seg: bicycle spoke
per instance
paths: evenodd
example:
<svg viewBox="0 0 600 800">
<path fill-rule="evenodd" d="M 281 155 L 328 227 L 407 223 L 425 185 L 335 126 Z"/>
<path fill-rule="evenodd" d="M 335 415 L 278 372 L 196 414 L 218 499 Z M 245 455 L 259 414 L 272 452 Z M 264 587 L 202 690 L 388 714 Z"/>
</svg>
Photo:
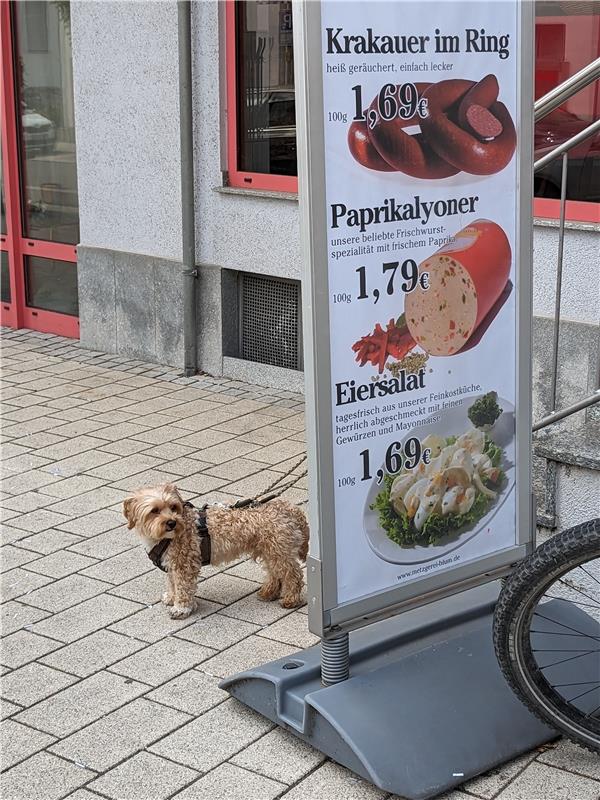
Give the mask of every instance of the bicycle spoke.
<svg viewBox="0 0 600 800">
<path fill-rule="evenodd" d="M 593 580 L 599 585 L 600 585 L 600 580 L 599 580 L 593 575 L 584 568 L 583 565 L 580 565 L 580 569 Z"/>
<path fill-rule="evenodd" d="M 600 606 L 595 605 L 591 605 L 591 604 L 576 600 L 572 600 L 568 598 L 560 597 L 553 595 L 546 595 L 546 597 L 553 599 L 558 600 L 572 604 L 582 608 L 591 608 L 595 609 Z"/>
<path fill-rule="evenodd" d="M 542 618 L 552 623 L 565 628 L 587 638 L 600 642 L 600 636 L 596 636 L 585 633 L 565 624 L 547 617 L 539 612 L 534 612 L 533 616 L 537 616 Z"/>
<path fill-rule="evenodd" d="M 569 699 L 568 702 L 573 702 L 578 699 L 592 692 L 597 690 L 600 685 L 600 681 L 597 685 L 588 690 L 585 691 L 574 697 Z"/>
<path fill-rule="evenodd" d="M 532 652 L 536 653 L 541 652 L 562 652 L 585 653 L 600 652 L 600 650 L 592 650 L 570 649 L 563 648 L 551 649 L 536 649 L 532 648 Z"/>
<path fill-rule="evenodd" d="M 600 705 L 598 706 L 590 712 L 585 715 L 585 718 L 593 717 L 593 716 L 596 712 L 600 711 Z"/>
<path fill-rule="evenodd" d="M 580 589 L 566 582 L 561 578 L 558 582 L 570 589 L 577 592 L 593 602 L 595 602 L 596 606 L 600 608 L 600 602 L 595 601 L 595 598 L 588 595 Z"/>
<path fill-rule="evenodd" d="M 560 664 L 569 662 L 583 657 L 592 653 L 600 652 L 600 650 L 592 650 L 585 652 L 578 655 L 549 664 L 542 667 L 538 665 L 538 670 L 541 671 Z"/>
<path fill-rule="evenodd" d="M 566 633 L 562 631 L 551 631 L 535 630 L 531 630 L 529 634 L 541 634 L 547 636 L 553 635 L 551 636 L 575 637 L 582 638 L 582 634 L 576 633 Z M 583 636 L 583 638 L 590 638 L 587 636 Z"/>
<path fill-rule="evenodd" d="M 591 684 L 600 685 L 598 681 L 584 681 L 582 682 L 576 682 L 561 684 L 557 684 L 553 687 L 556 688 L 562 688 L 570 686 L 574 686 L 587 685 Z"/>
</svg>

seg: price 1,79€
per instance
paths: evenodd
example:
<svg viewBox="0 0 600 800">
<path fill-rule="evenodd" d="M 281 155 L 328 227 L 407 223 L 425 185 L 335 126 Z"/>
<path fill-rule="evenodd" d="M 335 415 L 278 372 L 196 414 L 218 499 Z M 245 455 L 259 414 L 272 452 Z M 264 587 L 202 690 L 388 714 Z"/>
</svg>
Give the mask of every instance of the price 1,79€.
<svg viewBox="0 0 600 800">
<path fill-rule="evenodd" d="M 382 273 L 386 287 L 377 287 L 371 288 L 368 284 L 366 266 L 360 266 L 355 271 L 358 276 L 358 289 L 357 300 L 371 299 L 375 305 L 383 292 L 390 296 L 396 293 L 399 288 L 402 293 L 407 294 L 419 287 L 423 290 L 429 289 L 429 273 L 425 271 L 420 273 L 416 262 L 412 259 L 408 259 L 402 262 L 396 261 L 382 263 Z M 333 295 L 333 304 L 349 303 L 353 300 L 350 292 L 338 292 Z M 401 281 L 396 281 L 396 277 L 399 272 Z"/>
</svg>

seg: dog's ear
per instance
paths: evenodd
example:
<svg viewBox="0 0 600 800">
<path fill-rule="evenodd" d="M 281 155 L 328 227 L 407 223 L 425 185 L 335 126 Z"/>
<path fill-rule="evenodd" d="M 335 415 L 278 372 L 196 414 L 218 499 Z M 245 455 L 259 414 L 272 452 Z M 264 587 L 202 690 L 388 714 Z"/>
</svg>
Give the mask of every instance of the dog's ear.
<svg viewBox="0 0 600 800">
<path fill-rule="evenodd" d="M 124 500 L 123 505 L 123 513 L 126 519 L 128 524 L 127 526 L 129 530 L 135 527 L 136 507 L 136 502 L 134 497 L 129 497 Z"/>
<path fill-rule="evenodd" d="M 163 485 L 163 491 L 168 494 L 173 495 L 179 499 L 179 501 L 183 503 L 183 500 L 175 484 L 168 482 Z"/>
</svg>

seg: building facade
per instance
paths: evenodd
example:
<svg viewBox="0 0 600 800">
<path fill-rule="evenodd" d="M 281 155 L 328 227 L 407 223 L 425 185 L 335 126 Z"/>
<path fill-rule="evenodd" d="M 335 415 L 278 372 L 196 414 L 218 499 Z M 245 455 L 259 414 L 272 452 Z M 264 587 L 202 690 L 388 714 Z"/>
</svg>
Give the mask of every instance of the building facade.
<svg viewBox="0 0 600 800">
<path fill-rule="evenodd" d="M 79 337 L 85 347 L 171 365 L 183 364 L 183 300 L 177 3 L 171 2 L 0 2 L 2 30 L 2 322 L 13 327 L 28 327 Z M 302 388 L 301 257 L 299 236 L 291 1 L 205 1 L 192 3 L 192 35 L 196 257 L 198 268 L 198 369 L 214 375 L 233 376 L 256 383 L 296 389 Z M 573 342 L 594 341 L 600 316 L 599 273 L 600 229 L 600 135 L 574 150 L 569 157 L 568 222 L 563 309 L 565 329 L 574 329 Z M 600 55 L 600 3 L 555 1 L 536 3 L 536 96 L 540 96 Z M 554 307 L 560 162 L 535 179 L 534 312 L 541 357 Z M 600 116 L 600 86 L 590 86 L 536 128 L 536 154 L 540 156 Z M 593 359 L 581 374 L 565 376 L 565 400 L 582 395 L 598 378 Z"/>
</svg>

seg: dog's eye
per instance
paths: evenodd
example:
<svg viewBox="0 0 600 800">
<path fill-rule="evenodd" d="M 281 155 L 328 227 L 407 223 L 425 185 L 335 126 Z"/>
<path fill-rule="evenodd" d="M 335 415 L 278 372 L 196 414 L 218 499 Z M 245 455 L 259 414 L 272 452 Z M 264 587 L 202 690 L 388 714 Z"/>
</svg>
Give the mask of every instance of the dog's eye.
<svg viewBox="0 0 600 800">
<path fill-rule="evenodd" d="M 171 508 L 172 511 L 175 512 L 177 511 L 177 507 L 176 505 L 172 505 Z"/>
<path fill-rule="evenodd" d="M 158 514 L 159 513 L 159 509 L 157 508 L 153 508 L 150 513 L 154 514 Z"/>
</svg>

